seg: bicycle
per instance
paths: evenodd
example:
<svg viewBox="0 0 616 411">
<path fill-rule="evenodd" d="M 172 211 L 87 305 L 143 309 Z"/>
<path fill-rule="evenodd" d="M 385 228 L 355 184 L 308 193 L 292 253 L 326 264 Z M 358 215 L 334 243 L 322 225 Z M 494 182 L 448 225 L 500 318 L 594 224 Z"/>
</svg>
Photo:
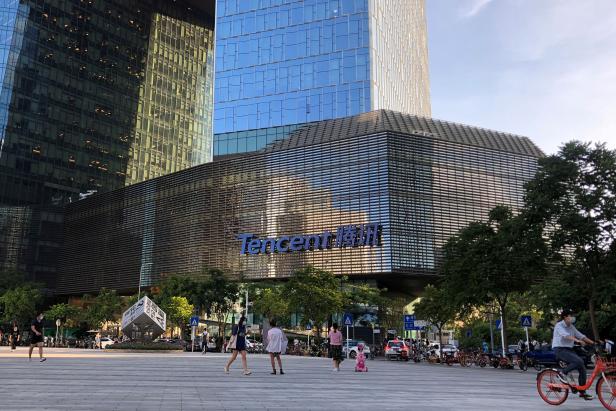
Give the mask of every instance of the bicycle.
<svg viewBox="0 0 616 411">
<path fill-rule="evenodd" d="M 595 345 L 595 366 L 591 375 L 586 384 L 582 386 L 568 382 L 566 383 L 562 382 L 559 376 L 559 370 L 554 368 L 548 368 L 538 373 L 536 383 L 538 392 L 541 398 L 547 403 L 551 405 L 559 405 L 565 402 L 568 397 L 570 390 L 574 393 L 587 390 L 591 388 L 595 380 L 598 379 L 596 386 L 596 394 L 602 405 L 609 411 L 616 411 L 616 360 L 609 360 L 604 358 L 601 351 Z"/>
</svg>

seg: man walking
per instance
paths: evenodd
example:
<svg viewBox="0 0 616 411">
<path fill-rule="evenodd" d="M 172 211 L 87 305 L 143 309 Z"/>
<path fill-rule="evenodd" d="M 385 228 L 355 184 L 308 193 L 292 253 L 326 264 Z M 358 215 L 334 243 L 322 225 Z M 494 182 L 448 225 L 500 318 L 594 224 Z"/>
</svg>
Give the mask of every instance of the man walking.
<svg viewBox="0 0 616 411">
<path fill-rule="evenodd" d="M 207 326 L 203 329 L 201 341 L 202 343 L 202 353 L 204 356 L 207 352 L 207 347 L 209 334 L 207 330 Z"/>
<path fill-rule="evenodd" d="M 556 359 L 567 363 L 567 367 L 559 374 L 561 380 L 565 383 L 570 384 L 567 380 L 567 375 L 570 371 L 577 370 L 579 374 L 578 380 L 579 386 L 585 385 L 587 380 L 586 367 L 583 359 L 578 356 L 573 349 L 574 343 L 579 343 L 582 345 L 595 343 L 577 330 L 574 325 L 575 319 L 571 310 L 564 310 L 561 314 L 561 320 L 555 326 L 553 336 L 552 347 L 554 350 Z M 581 389 L 579 396 L 586 400 L 592 400 L 592 396 Z"/>
<path fill-rule="evenodd" d="M 36 318 L 32 321 L 30 330 L 31 336 L 30 346 L 29 351 L 29 359 L 31 362 L 32 353 L 35 346 L 38 346 L 39 352 L 40 362 L 46 361 L 46 358 L 43 357 L 43 336 L 42 329 L 43 331 L 42 322 L 45 315 L 40 311 Z"/>
</svg>

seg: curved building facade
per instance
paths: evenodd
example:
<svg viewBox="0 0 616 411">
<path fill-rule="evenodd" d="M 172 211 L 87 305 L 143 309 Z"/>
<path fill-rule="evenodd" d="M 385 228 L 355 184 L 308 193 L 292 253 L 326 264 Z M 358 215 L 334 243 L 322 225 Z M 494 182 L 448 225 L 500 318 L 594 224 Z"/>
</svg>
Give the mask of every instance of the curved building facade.
<svg viewBox="0 0 616 411">
<path fill-rule="evenodd" d="M 254 153 L 223 157 L 216 161 L 73 203 L 66 208 L 63 254 L 60 258 L 58 294 L 73 294 L 98 291 L 102 286 L 126 292 L 157 284 L 164 276 L 174 274 L 198 275 L 203 267 L 221 268 L 231 276 L 251 280 L 289 277 L 295 269 L 311 265 L 355 278 L 369 278 L 389 287 L 394 283 L 411 292 L 436 276 L 444 242 L 470 221 L 485 219 L 489 210 L 499 203 L 519 208 L 523 200 L 523 186 L 535 173 L 541 152 L 529 138 L 383 110 L 350 117 L 313 123 L 299 128 L 287 138 Z"/>
</svg>

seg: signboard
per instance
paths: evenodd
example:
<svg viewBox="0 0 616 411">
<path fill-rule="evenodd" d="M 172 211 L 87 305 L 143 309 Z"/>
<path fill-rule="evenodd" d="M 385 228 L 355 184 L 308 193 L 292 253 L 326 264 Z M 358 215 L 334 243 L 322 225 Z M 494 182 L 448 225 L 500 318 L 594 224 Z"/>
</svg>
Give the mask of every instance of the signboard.
<svg viewBox="0 0 616 411">
<path fill-rule="evenodd" d="M 529 315 L 525 315 L 520 317 L 520 323 L 522 327 L 532 327 L 532 317 Z"/>
<path fill-rule="evenodd" d="M 426 327 L 428 326 L 428 322 L 425 320 L 415 320 L 414 323 L 416 327 L 422 327 L 420 328 Z"/>
<path fill-rule="evenodd" d="M 152 331 L 152 339 L 164 332 L 166 328 L 166 314 L 151 300 L 146 296 L 145 296 L 123 313 L 121 326 L 124 333 L 129 334 L 132 330 L 134 325 L 138 326 L 141 331 Z"/>
<path fill-rule="evenodd" d="M 416 323 L 416 319 L 415 315 L 411 314 L 406 314 L 408 315 L 404 315 L 404 330 L 407 331 L 413 331 L 413 330 L 417 331 L 422 329 L 422 326 L 421 326 Z"/>
<path fill-rule="evenodd" d="M 404 322 L 413 322 L 417 319 L 416 318 L 414 314 L 406 314 L 408 315 L 404 315 Z"/>
<path fill-rule="evenodd" d="M 381 246 L 381 235 L 382 227 L 380 223 L 368 223 L 356 225 L 346 225 L 338 227 L 335 234 L 327 229 L 323 233 L 317 234 L 282 236 L 275 238 L 258 239 L 253 233 L 243 233 L 238 235 L 237 239 L 241 241 L 241 246 L 240 255 L 251 254 L 249 255 L 281 253 L 323 250 L 334 248 L 340 248 L 364 246 Z"/>
<path fill-rule="evenodd" d="M 309 323 L 307 323 L 306 326 L 306 330 L 311 330 L 312 328 L 311 324 Z"/>
<path fill-rule="evenodd" d="M 346 326 L 353 326 L 353 318 L 352 314 L 347 312 L 347 313 L 344 314 L 343 319 L 343 325 Z"/>
<path fill-rule="evenodd" d="M 373 334 L 380 334 L 380 329 L 373 329 Z"/>
<path fill-rule="evenodd" d="M 498 330 L 502 329 L 502 324 L 500 319 L 497 319 L 496 322 L 496 327 Z"/>
<path fill-rule="evenodd" d="M 199 325 L 199 317 L 197 316 L 191 316 L 190 321 L 190 326 L 195 327 Z"/>
</svg>

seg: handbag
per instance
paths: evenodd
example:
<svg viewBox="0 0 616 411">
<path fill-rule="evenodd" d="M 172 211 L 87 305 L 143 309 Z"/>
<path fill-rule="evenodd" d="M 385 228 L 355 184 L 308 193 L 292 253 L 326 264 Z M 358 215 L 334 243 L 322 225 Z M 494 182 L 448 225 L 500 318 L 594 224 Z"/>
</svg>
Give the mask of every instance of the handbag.
<svg viewBox="0 0 616 411">
<path fill-rule="evenodd" d="M 227 349 L 236 349 L 237 341 L 237 333 L 236 335 L 232 335 L 227 345 Z"/>
</svg>

